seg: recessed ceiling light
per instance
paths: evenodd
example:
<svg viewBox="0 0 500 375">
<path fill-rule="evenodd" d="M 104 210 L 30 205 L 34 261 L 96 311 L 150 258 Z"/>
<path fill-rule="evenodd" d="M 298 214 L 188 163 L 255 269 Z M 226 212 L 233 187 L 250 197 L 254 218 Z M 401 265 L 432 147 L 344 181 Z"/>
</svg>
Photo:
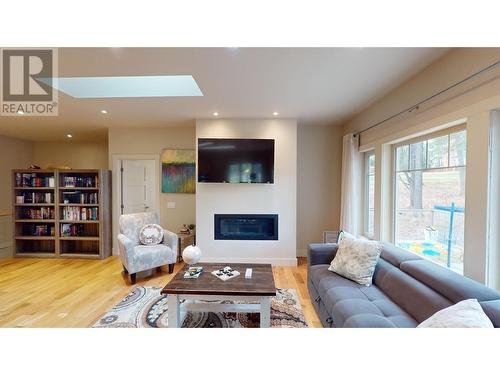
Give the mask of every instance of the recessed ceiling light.
<svg viewBox="0 0 500 375">
<path fill-rule="evenodd" d="M 273 112 L 273 116 L 277 116 L 280 114 L 277 112 Z"/>
<path fill-rule="evenodd" d="M 102 115 L 103 114 L 107 114 L 109 112 L 106 110 L 101 110 Z"/>
<path fill-rule="evenodd" d="M 18 110 L 17 113 L 19 115 L 24 115 L 24 112 L 22 110 Z"/>
<path fill-rule="evenodd" d="M 220 114 L 217 112 L 213 112 L 213 116 L 217 116 Z"/>
<path fill-rule="evenodd" d="M 50 86 L 66 94 L 75 98 L 109 98 L 144 97 L 189 97 L 204 96 L 192 75 L 166 75 L 164 76 L 119 76 L 97 77 L 70 77 L 46 78 L 38 78 L 37 80 Z"/>
<path fill-rule="evenodd" d="M 74 137 L 70 134 L 65 135 L 68 137 L 66 138 L 70 138 Z"/>
</svg>

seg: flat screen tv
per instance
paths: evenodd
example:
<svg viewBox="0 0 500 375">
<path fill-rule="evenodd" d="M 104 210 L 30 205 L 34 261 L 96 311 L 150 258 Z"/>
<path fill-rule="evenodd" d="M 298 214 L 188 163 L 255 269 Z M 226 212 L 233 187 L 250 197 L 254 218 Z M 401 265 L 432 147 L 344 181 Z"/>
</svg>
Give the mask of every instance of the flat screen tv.
<svg viewBox="0 0 500 375">
<path fill-rule="evenodd" d="M 223 183 L 274 183 L 274 139 L 230 139 L 198 138 L 198 182 Z"/>
</svg>

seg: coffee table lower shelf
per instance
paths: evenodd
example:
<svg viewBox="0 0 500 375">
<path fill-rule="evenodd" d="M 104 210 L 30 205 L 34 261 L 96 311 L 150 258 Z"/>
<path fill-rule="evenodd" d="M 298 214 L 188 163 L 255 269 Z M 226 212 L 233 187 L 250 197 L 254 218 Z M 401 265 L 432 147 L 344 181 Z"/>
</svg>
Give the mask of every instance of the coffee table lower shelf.
<svg viewBox="0 0 500 375">
<path fill-rule="evenodd" d="M 270 328 L 270 312 L 271 296 L 244 296 L 216 295 L 168 294 L 168 328 L 180 328 L 182 325 L 181 310 L 196 312 L 223 312 L 246 313 L 260 313 L 260 328 Z M 203 301 L 222 301 L 220 300 L 235 302 L 231 304 L 224 303 L 220 304 L 205 302 Z M 259 303 L 238 303 L 236 302 L 257 302 Z M 182 305 L 179 301 L 186 300 Z"/>
</svg>

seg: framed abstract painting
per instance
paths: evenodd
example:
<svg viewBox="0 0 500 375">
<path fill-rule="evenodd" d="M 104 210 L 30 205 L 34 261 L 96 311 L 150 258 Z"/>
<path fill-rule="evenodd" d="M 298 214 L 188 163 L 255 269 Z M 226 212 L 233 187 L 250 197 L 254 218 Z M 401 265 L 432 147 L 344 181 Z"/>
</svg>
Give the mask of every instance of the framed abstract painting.
<svg viewBox="0 0 500 375">
<path fill-rule="evenodd" d="M 196 171 L 195 164 L 195 150 L 188 150 L 184 149 L 178 150 L 172 150 L 168 149 L 163 151 L 161 155 L 162 173 L 162 193 L 180 193 L 195 194 L 195 175 Z"/>
</svg>

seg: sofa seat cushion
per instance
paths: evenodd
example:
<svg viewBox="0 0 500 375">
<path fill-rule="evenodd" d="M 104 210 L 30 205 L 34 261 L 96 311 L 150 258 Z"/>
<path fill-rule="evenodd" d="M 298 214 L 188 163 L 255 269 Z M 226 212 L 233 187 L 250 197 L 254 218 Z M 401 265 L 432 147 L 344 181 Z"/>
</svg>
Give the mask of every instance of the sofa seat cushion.
<svg viewBox="0 0 500 375">
<path fill-rule="evenodd" d="M 343 277 L 328 270 L 329 265 L 322 264 L 320 265 L 311 266 L 310 270 L 311 274 L 310 277 L 317 290 L 321 293 L 327 290 L 329 287 L 324 287 L 320 291 L 320 285 L 327 281 L 332 281 L 335 283 L 332 285 L 338 285 L 339 283 L 345 285 L 354 286 L 359 284 L 354 283 L 354 282 Z M 326 283 L 325 286 L 329 283 Z"/>
<path fill-rule="evenodd" d="M 128 269 L 128 272 L 133 273 L 154 268 L 162 265 L 175 263 L 176 259 L 176 256 L 173 250 L 169 247 L 163 244 L 156 245 L 139 245 L 135 246 L 132 252 L 127 256 L 131 258 L 127 266 L 134 269 Z"/>
<path fill-rule="evenodd" d="M 343 328 L 397 328 L 397 326 L 393 324 L 390 320 L 379 315 L 373 314 L 367 314 L 363 313 L 361 314 L 353 315 L 347 319 L 344 323 Z"/>
<path fill-rule="evenodd" d="M 394 302 L 375 286 L 365 287 L 355 283 L 356 286 L 334 286 L 329 289 L 323 297 L 323 302 L 330 314 L 336 327 L 366 327 L 375 325 L 377 327 L 416 327 L 418 323 L 408 314 L 398 306 Z"/>
<path fill-rule="evenodd" d="M 311 267 L 311 280 L 316 289 L 320 295 L 320 296 L 324 296 L 329 289 L 333 287 L 343 286 L 352 287 L 361 287 L 361 285 L 354 282 L 343 277 L 328 270 L 329 265 L 316 265 Z"/>
</svg>

